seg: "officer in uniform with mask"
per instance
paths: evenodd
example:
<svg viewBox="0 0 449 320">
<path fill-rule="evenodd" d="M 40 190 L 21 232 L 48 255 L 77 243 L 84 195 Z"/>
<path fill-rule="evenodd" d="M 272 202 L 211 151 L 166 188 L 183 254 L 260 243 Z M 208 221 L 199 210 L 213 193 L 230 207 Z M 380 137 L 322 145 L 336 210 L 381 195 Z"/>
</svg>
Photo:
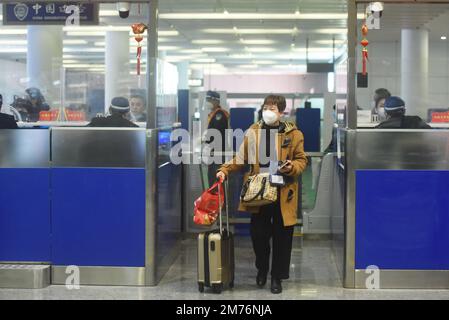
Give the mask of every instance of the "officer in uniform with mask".
<svg viewBox="0 0 449 320">
<path fill-rule="evenodd" d="M 127 117 L 130 111 L 129 100 L 123 97 L 116 97 L 112 99 L 109 110 L 110 116 L 106 117 L 99 117 L 93 118 L 91 122 L 86 126 L 91 127 L 138 127 L 137 125 L 127 119 Z"/>
<path fill-rule="evenodd" d="M 206 94 L 206 106 L 210 111 L 208 118 L 208 125 L 207 129 L 215 129 L 219 131 L 221 135 L 221 148 L 217 148 L 217 144 L 211 144 L 214 138 L 212 137 L 205 141 L 205 143 L 215 147 L 215 149 L 211 147 L 210 156 L 213 157 L 215 152 L 225 152 L 226 148 L 226 138 L 225 133 L 229 126 L 229 113 L 225 110 L 221 108 L 220 103 L 220 96 L 218 92 L 212 91 L 208 91 Z M 216 179 L 216 172 L 222 163 L 224 163 L 225 159 L 224 154 L 221 158 L 221 163 L 213 163 L 208 166 L 208 175 L 209 185 L 212 185 Z"/>
</svg>

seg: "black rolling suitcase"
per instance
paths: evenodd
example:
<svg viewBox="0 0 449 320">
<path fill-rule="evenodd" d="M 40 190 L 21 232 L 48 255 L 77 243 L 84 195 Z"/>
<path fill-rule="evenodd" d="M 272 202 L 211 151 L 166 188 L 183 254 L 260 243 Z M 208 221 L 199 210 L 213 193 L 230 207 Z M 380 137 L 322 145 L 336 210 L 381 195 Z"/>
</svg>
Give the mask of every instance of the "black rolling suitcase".
<svg viewBox="0 0 449 320">
<path fill-rule="evenodd" d="M 234 258 L 234 240 L 233 235 L 229 230 L 229 220 L 227 187 L 227 182 L 225 182 L 225 193 L 226 213 L 227 219 L 226 228 L 223 227 L 222 209 L 220 205 L 219 222 L 219 228 L 220 229 L 198 234 L 198 287 L 200 292 L 204 292 L 204 287 L 212 287 L 213 293 L 220 293 L 225 288 L 233 288 L 234 284 L 234 271 L 235 267 Z"/>
</svg>

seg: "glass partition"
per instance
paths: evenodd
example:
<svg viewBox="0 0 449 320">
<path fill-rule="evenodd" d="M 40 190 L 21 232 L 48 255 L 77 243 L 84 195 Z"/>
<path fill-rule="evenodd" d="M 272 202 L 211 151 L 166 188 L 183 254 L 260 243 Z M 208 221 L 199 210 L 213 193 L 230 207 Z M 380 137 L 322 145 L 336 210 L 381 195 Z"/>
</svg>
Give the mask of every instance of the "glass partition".
<svg viewBox="0 0 449 320">
<path fill-rule="evenodd" d="M 414 3 L 384 3 L 380 14 L 375 7 L 370 7 L 370 3 L 361 3 L 357 5 L 358 16 L 365 15 L 366 19 L 358 19 L 357 30 L 356 63 L 357 76 L 356 85 L 357 126 L 365 128 L 377 127 L 381 122 L 388 121 L 382 126 L 389 127 L 400 126 L 409 128 L 410 123 L 420 123 L 419 128 L 425 127 L 417 117 L 421 118 L 424 123 L 428 123 L 433 127 L 448 127 L 449 119 L 449 64 L 448 56 L 449 44 L 447 38 L 449 23 L 449 4 Z M 390 96 L 399 97 L 391 100 L 385 109 L 385 99 Z M 405 116 L 411 116 L 414 118 L 405 118 L 401 115 L 405 109 Z"/>
<path fill-rule="evenodd" d="M 127 116 L 129 120 L 145 127 L 147 104 L 147 82 L 146 77 L 147 57 L 147 32 L 144 31 L 142 40 L 137 42 L 131 25 L 141 23 L 148 23 L 148 3 L 132 4 L 129 17 L 125 19 L 119 18 L 115 3 L 100 3 L 98 7 L 98 21 L 86 22 L 81 14 L 80 25 L 49 25 L 45 23 L 30 25 L 28 20 L 34 16 L 34 12 L 29 11 L 22 25 L 4 25 L 10 18 L 0 5 L 0 14 L 4 22 L 0 27 L 0 64 L 2 68 L 0 75 L 0 92 L 3 96 L 3 105 L 1 112 L 15 115 L 21 126 L 46 125 L 85 125 L 94 117 L 108 115 L 111 99 L 116 96 L 123 96 L 129 99 L 131 111 Z M 178 76 L 176 66 L 159 59 L 157 65 L 158 72 L 156 116 L 158 127 L 172 125 L 177 119 L 177 90 Z M 53 8 L 43 4 L 39 10 L 39 14 L 49 14 Z M 141 48 L 140 68 L 137 56 L 139 44 Z M 55 13 L 62 9 L 53 3 Z M 82 11 L 96 4 L 85 4 Z"/>
</svg>

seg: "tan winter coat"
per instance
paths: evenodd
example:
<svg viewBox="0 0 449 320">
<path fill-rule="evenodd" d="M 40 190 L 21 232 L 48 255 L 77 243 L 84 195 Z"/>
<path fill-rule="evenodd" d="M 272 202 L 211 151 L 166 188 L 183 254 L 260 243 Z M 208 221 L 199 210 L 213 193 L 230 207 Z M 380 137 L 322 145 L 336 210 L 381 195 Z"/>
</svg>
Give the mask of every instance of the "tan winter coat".
<svg viewBox="0 0 449 320">
<path fill-rule="evenodd" d="M 280 204 L 284 226 L 291 226 L 297 224 L 297 208 L 299 191 L 298 180 L 299 175 L 305 170 L 307 163 L 307 158 L 303 148 L 304 142 L 303 134 L 293 123 L 287 122 L 281 122 L 281 132 L 277 133 L 276 146 L 279 161 L 291 160 L 293 169 L 288 173 L 283 174 L 287 176 L 285 185 L 281 187 L 280 194 Z M 250 175 L 258 174 L 260 170 L 259 163 L 259 158 L 260 132 L 263 122 L 261 121 L 250 127 L 246 135 L 238 153 L 233 159 L 222 165 L 219 171 L 221 171 L 227 176 L 232 172 L 243 170 L 246 164 L 251 164 L 251 172 L 247 172 L 244 177 L 244 183 Z M 240 202 L 239 210 L 258 214 L 259 207 L 246 207 Z"/>
</svg>

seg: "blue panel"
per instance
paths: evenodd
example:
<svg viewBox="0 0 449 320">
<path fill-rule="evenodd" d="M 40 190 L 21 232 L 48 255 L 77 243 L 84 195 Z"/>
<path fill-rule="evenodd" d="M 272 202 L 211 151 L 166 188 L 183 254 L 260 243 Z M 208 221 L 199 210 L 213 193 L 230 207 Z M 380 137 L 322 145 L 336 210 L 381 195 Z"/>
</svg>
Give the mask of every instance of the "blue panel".
<svg viewBox="0 0 449 320">
<path fill-rule="evenodd" d="M 51 258 L 50 249 L 51 232 L 50 221 L 50 200 L 49 196 L 50 178 L 50 169 L 0 169 L 0 179 L 1 183 L 0 192 L 0 261 L 25 261 L 50 262 Z"/>
<path fill-rule="evenodd" d="M 144 169 L 56 168 L 52 170 L 53 201 L 52 206 L 53 247 L 52 254 L 54 265 L 103 266 L 144 266 L 145 252 L 145 173 Z"/>
<path fill-rule="evenodd" d="M 239 129 L 246 131 L 253 123 L 254 125 L 254 115 L 255 109 L 253 108 L 231 108 L 230 111 L 230 128 L 234 130 Z M 234 151 L 238 150 L 239 146 L 236 145 L 235 138 L 233 140 L 233 149 Z"/>
<path fill-rule="evenodd" d="M 382 269 L 411 269 L 434 270 L 449 270 L 449 171 L 415 171 L 361 170 L 356 172 L 356 229 L 355 264 L 357 269 L 363 269 L 370 265 L 375 265 Z"/>
<path fill-rule="evenodd" d="M 316 108 L 296 108 L 296 123 L 298 127 L 304 135 L 304 152 L 320 152 L 321 145 L 320 138 L 320 126 L 321 122 L 320 117 L 320 109 Z"/>
<path fill-rule="evenodd" d="M 178 90 L 178 114 L 179 122 L 181 122 L 181 128 L 188 130 L 189 126 L 189 90 Z"/>
</svg>

